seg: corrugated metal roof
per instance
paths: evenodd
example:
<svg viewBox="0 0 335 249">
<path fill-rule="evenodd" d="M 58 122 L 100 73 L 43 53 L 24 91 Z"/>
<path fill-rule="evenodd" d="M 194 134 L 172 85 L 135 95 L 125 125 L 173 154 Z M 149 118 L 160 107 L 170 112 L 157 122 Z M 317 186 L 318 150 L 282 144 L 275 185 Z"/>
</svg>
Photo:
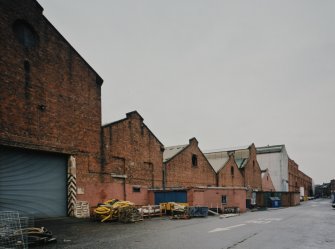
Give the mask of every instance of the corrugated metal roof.
<svg viewBox="0 0 335 249">
<path fill-rule="evenodd" d="M 229 157 L 228 152 L 224 152 L 224 151 L 222 152 L 206 153 L 204 154 L 207 159 L 212 166 L 216 173 L 217 172 L 225 165 L 225 164 L 229 159 Z"/>
<path fill-rule="evenodd" d="M 163 154 L 163 162 L 166 162 L 167 161 L 176 155 L 186 147 L 189 145 L 187 144 L 185 145 L 181 145 L 166 147 Z"/>
<path fill-rule="evenodd" d="M 245 165 L 249 156 L 249 147 L 251 146 L 241 146 L 237 147 L 227 148 L 221 151 L 213 150 L 210 152 L 205 153 L 205 155 L 208 160 L 211 164 L 215 171 L 218 172 L 224 165 L 229 159 L 229 152 L 234 152 L 234 156 L 236 163 L 239 168 L 243 168 Z"/>
<path fill-rule="evenodd" d="M 236 151 L 240 150 L 244 150 L 249 149 L 250 145 L 244 145 L 242 146 L 228 147 L 219 149 L 207 150 L 204 151 L 204 153 L 208 153 L 223 152 Z"/>
<path fill-rule="evenodd" d="M 234 152 L 234 155 L 235 159 L 248 159 L 249 157 L 249 149 L 240 149 L 242 150 L 238 150 Z"/>
<path fill-rule="evenodd" d="M 280 152 L 282 151 L 285 146 L 286 145 L 273 145 L 271 146 L 267 145 L 269 146 L 257 147 L 256 148 L 257 154 L 273 153 Z"/>
</svg>

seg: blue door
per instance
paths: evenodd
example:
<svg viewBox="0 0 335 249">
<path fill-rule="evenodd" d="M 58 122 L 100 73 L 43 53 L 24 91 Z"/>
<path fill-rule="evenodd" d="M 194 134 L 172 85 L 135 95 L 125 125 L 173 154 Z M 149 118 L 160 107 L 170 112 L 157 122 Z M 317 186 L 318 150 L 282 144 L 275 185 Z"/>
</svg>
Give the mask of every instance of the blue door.
<svg viewBox="0 0 335 249">
<path fill-rule="evenodd" d="M 186 203 L 187 201 L 187 192 L 185 191 L 166 191 L 164 192 L 155 192 L 155 205 L 159 205 L 161 203 L 169 202 L 173 202 Z"/>
</svg>

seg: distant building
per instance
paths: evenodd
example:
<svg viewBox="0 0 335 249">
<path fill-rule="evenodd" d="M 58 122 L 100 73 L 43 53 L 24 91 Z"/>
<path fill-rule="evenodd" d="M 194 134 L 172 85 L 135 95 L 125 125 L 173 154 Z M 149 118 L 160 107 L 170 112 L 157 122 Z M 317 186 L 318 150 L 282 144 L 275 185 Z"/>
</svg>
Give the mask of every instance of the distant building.
<svg viewBox="0 0 335 249">
<path fill-rule="evenodd" d="M 332 201 L 334 204 L 335 196 L 335 179 L 334 179 L 330 181 L 330 188 Z"/>
<path fill-rule="evenodd" d="M 331 183 L 324 183 L 320 185 L 315 185 L 315 195 L 318 199 L 320 197 L 323 198 L 329 198 L 331 195 Z"/>
<path fill-rule="evenodd" d="M 300 190 L 300 182 L 298 164 L 293 160 L 289 158 L 288 162 L 289 176 L 289 191 L 292 192 L 299 192 Z"/>
<path fill-rule="evenodd" d="M 244 179 L 237 166 L 234 161 L 234 157 L 221 165 L 222 167 L 218 174 L 209 161 L 198 146 L 198 142 L 195 138 L 189 139 L 189 144 L 176 146 L 166 147 L 164 151 L 164 189 L 153 193 L 156 205 L 157 203 L 170 201 L 187 202 L 191 205 L 202 206 L 207 206 L 213 208 L 223 209 L 225 207 L 238 207 L 243 213 L 246 209 L 246 189 L 244 186 Z"/>
<path fill-rule="evenodd" d="M 335 179 L 334 179 L 330 181 L 330 189 L 332 193 L 335 193 Z"/>
</svg>

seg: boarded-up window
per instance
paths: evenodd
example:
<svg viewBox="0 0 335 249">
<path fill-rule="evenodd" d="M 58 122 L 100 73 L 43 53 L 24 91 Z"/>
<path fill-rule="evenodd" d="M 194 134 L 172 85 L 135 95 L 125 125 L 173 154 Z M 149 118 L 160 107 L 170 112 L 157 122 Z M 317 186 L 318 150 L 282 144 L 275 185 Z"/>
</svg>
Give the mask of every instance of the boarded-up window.
<svg viewBox="0 0 335 249">
<path fill-rule="evenodd" d="M 123 158 L 116 157 L 112 157 L 111 168 L 109 169 L 111 174 L 112 173 L 119 175 L 124 175 L 126 173 L 125 170 L 125 159 Z"/>
<path fill-rule="evenodd" d="M 148 177 L 149 175 L 151 179 L 150 178 L 151 182 L 151 187 L 154 188 L 154 173 L 153 164 L 149 162 L 144 162 L 144 171 L 145 169 L 148 173 Z"/>
</svg>

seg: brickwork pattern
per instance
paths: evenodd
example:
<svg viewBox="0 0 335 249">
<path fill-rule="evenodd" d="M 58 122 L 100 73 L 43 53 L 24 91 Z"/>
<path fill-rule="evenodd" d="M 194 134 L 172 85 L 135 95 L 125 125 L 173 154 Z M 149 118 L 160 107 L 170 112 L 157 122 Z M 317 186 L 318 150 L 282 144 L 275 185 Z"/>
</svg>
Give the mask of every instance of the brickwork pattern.
<svg viewBox="0 0 335 249">
<path fill-rule="evenodd" d="M 100 173 L 101 107 L 101 88 L 102 80 L 95 72 L 42 14 L 43 8 L 34 0 L 18 0 L 2 1 L 0 11 L 0 45 L 1 49 L 0 66 L 0 145 L 17 147 L 61 153 L 75 156 L 77 160 L 77 182 L 78 186 L 90 185 L 94 179 L 100 182 L 101 178 L 96 178 L 96 174 Z M 26 37 L 27 32 L 20 33 L 22 29 L 28 29 L 31 37 Z M 85 200 L 92 200 L 91 196 L 85 196 Z"/>
<path fill-rule="evenodd" d="M 246 186 L 248 190 L 247 194 L 247 198 L 251 198 L 251 192 L 254 190 L 261 191 L 262 189 L 262 185 L 261 170 L 257 161 L 256 154 L 256 149 L 254 144 L 252 144 L 249 148 L 249 157 L 247 162 L 243 169 L 241 169 L 241 171 L 244 177 L 245 183 L 244 182 L 245 188 Z"/>
<path fill-rule="evenodd" d="M 210 186 L 216 186 L 216 174 L 214 170 L 208 161 L 199 148 L 196 139 L 191 139 L 189 145 L 182 151 L 164 164 L 166 175 L 166 188 L 183 187 Z M 193 167 L 192 160 L 192 155 L 196 155 L 197 161 L 197 165 Z"/>
<path fill-rule="evenodd" d="M 272 181 L 271 176 L 268 170 L 267 169 L 264 173 L 264 175 L 262 177 L 262 191 L 267 192 L 274 192 L 276 191 Z"/>
<path fill-rule="evenodd" d="M 289 180 L 289 191 L 294 192 L 298 192 L 300 191 L 300 187 L 304 187 L 304 194 L 308 196 L 312 196 L 312 179 L 303 172 L 299 170 L 299 165 L 293 160 L 289 158 L 288 162 Z"/>
<path fill-rule="evenodd" d="M 233 187 L 237 186 L 239 187 L 244 186 L 244 178 L 239 169 L 236 163 L 233 155 L 229 155 L 229 159 L 221 170 L 217 173 L 218 181 L 218 186 L 221 187 Z"/>
<path fill-rule="evenodd" d="M 127 177 L 123 180 L 126 184 L 126 195 L 127 200 L 148 204 L 148 200 L 141 200 L 140 196 L 147 199 L 148 198 L 147 194 L 133 193 L 132 187 L 136 186 L 140 187 L 140 193 L 147 188 L 162 188 L 162 173 L 163 151 L 163 146 L 160 142 L 143 122 L 143 118 L 135 111 L 127 114 L 127 118 L 110 124 L 103 127 L 103 142 L 104 158 L 103 169 L 106 174 L 123 175 Z M 115 179 L 110 180 L 113 182 L 118 181 Z"/>
</svg>

